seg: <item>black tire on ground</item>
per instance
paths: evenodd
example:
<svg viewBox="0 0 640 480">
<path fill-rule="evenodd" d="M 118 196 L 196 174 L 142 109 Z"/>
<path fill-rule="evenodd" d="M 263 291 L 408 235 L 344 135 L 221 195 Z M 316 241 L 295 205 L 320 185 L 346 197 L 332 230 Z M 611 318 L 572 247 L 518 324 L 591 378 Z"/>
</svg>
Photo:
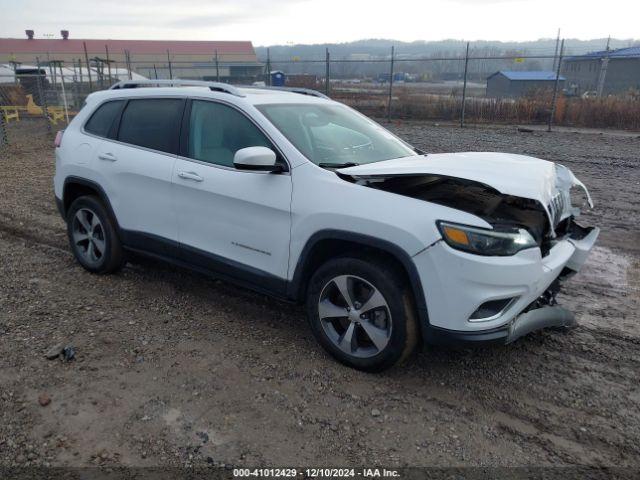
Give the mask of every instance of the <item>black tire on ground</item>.
<svg viewBox="0 0 640 480">
<path fill-rule="evenodd" d="M 98 274 L 106 274 L 115 272 L 123 266 L 124 260 L 122 245 L 115 227 L 115 222 L 99 198 L 92 196 L 82 196 L 73 201 L 67 213 L 67 231 L 71 249 L 78 262 L 88 271 Z M 90 219 L 92 214 L 96 216 L 99 221 L 100 225 L 95 234 L 104 242 L 102 253 L 92 261 L 82 252 L 86 252 L 85 243 L 77 244 L 74 240 L 74 220 L 80 210 L 88 211 Z"/>
<path fill-rule="evenodd" d="M 313 274 L 307 290 L 306 303 L 307 316 L 314 335 L 323 348 L 343 364 L 361 370 L 371 372 L 379 372 L 402 362 L 410 356 L 418 343 L 419 334 L 413 298 L 409 287 L 404 277 L 394 266 L 371 257 L 354 254 L 337 258 L 327 261 Z M 363 279 L 379 291 L 386 301 L 391 318 L 391 331 L 386 346 L 375 355 L 365 358 L 351 355 L 337 346 L 324 329 L 320 317 L 318 304 L 323 290 L 335 277 L 344 275 L 353 276 Z"/>
</svg>

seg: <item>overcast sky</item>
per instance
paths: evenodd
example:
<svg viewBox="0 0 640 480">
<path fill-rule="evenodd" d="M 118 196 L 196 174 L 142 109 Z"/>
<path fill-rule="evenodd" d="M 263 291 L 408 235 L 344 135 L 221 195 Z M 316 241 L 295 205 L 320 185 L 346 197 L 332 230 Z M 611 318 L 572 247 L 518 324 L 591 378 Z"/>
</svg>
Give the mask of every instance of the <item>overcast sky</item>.
<svg viewBox="0 0 640 480">
<path fill-rule="evenodd" d="M 233 40 L 251 40 L 256 45 L 299 43 L 334 43 L 369 38 L 383 38 L 407 41 L 451 39 L 478 40 L 530 40 L 555 37 L 557 28 L 562 28 L 563 37 L 585 39 L 611 36 L 618 38 L 640 38 L 640 0 L 386 0 L 132 0 L 0 0 L 0 37 L 24 37 L 24 29 L 35 29 L 37 39 L 48 33 L 58 38 L 60 29 L 69 29 L 73 38 Z"/>
</svg>

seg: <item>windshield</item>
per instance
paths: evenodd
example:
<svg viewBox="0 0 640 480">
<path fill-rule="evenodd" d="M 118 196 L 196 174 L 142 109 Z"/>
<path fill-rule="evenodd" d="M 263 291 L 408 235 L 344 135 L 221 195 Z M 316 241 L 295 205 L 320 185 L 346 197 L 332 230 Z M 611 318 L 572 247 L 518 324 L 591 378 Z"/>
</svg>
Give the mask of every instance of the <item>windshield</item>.
<svg viewBox="0 0 640 480">
<path fill-rule="evenodd" d="M 345 106 L 337 104 L 266 104 L 256 106 L 282 133 L 290 142 L 312 162 L 323 167 L 343 167 L 417 155 L 414 149 L 374 122 Z"/>
</svg>

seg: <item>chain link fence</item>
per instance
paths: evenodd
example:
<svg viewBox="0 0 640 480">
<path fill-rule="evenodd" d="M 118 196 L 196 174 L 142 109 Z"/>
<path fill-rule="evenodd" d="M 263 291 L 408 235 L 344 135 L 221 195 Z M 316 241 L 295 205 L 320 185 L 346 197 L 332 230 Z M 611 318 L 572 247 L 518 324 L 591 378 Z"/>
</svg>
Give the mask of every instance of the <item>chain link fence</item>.
<svg viewBox="0 0 640 480">
<path fill-rule="evenodd" d="M 124 64 L 81 57 L 71 62 L 42 62 L 36 57 L 33 66 L 11 64 L 0 70 L 0 146 L 10 145 L 14 133 L 28 127 L 30 133 L 50 134 L 65 127 L 81 108 L 87 95 L 94 91 L 105 89 L 122 80 L 161 79 L 194 79 L 224 82 L 239 85 L 277 85 L 315 89 L 368 115 L 383 120 L 423 120 L 451 122 L 464 126 L 471 123 L 544 124 L 550 129 L 554 124 L 598 128 L 640 129 L 640 84 L 612 95 L 603 95 L 607 61 L 600 62 L 600 71 L 594 71 L 593 91 L 571 84 L 569 75 L 575 68 L 561 45 L 555 52 L 524 55 L 515 53 L 499 54 L 467 44 L 465 51 L 454 54 L 417 58 L 404 56 L 391 48 L 387 56 L 372 58 L 365 55 L 352 55 L 348 58 L 333 58 L 328 48 L 322 58 L 270 58 L 269 51 L 257 69 L 232 70 L 231 65 L 218 61 L 217 56 L 207 63 L 172 62 L 169 53 L 165 62 L 135 61 L 135 53 L 127 52 Z"/>
</svg>

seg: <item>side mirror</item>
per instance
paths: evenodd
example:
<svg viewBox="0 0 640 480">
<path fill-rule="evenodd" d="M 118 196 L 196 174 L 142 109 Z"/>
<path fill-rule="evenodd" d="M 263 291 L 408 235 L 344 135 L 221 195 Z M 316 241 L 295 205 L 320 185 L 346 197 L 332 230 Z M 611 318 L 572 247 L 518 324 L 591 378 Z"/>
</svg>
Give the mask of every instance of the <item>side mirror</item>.
<svg viewBox="0 0 640 480">
<path fill-rule="evenodd" d="M 274 172 L 278 172 L 282 171 L 282 165 L 276 163 L 276 154 L 269 148 L 261 146 L 242 148 L 235 153 L 233 161 L 235 168 L 242 170 Z"/>
</svg>

